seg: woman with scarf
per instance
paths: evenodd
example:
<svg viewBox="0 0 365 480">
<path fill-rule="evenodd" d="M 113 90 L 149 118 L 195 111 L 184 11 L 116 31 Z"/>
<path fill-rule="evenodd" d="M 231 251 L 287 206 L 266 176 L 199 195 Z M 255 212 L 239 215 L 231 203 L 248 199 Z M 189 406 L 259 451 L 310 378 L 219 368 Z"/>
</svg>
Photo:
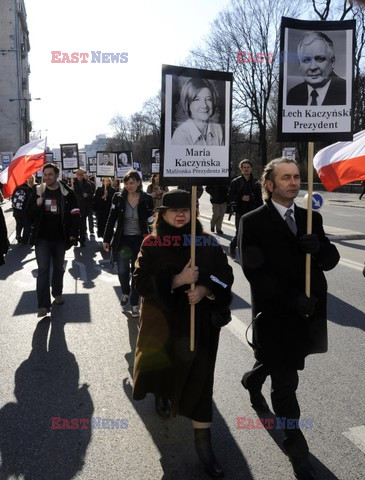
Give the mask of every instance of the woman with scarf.
<svg viewBox="0 0 365 480">
<path fill-rule="evenodd" d="M 210 437 L 210 428 L 212 420 L 212 403 L 214 372 L 220 328 L 230 320 L 231 286 L 233 282 L 233 275 L 226 256 L 215 237 L 203 231 L 201 223 L 196 221 L 196 266 L 191 266 L 190 251 L 191 214 L 190 210 L 191 200 L 189 192 L 180 190 L 172 190 L 164 195 L 155 220 L 153 234 L 145 238 L 136 261 L 134 276 L 137 291 L 143 297 L 140 322 L 140 327 L 135 356 L 133 398 L 141 401 L 149 392 L 155 394 L 156 412 L 165 417 L 180 415 L 190 418 L 193 424 L 196 450 L 208 474 L 214 477 L 223 477 L 223 472 L 213 452 Z M 195 350 L 190 352 L 190 304 L 195 304 Z M 195 282 L 195 290 L 189 287 Z"/>
</svg>

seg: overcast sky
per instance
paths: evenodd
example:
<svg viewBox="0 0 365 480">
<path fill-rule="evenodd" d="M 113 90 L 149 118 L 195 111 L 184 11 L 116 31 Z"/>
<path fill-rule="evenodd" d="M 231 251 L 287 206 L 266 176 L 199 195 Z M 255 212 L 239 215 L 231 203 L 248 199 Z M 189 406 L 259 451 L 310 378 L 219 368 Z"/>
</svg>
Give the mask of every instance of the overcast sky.
<svg viewBox="0 0 365 480">
<path fill-rule="evenodd" d="M 31 72 L 30 87 L 32 98 L 41 97 L 40 101 L 31 101 L 31 116 L 34 131 L 40 130 L 42 137 L 47 135 L 49 147 L 58 147 L 60 143 L 78 143 L 80 147 L 92 141 L 98 133 L 112 134 L 108 123 L 115 114 L 127 116 L 141 109 L 145 100 L 156 95 L 161 87 L 161 64 L 180 65 L 189 53 L 210 30 L 210 25 L 220 11 L 228 4 L 229 0 L 186 0 L 179 2 L 172 0 L 66 0 L 60 2 L 45 0 L 25 0 L 31 48 L 29 56 Z M 88 63 L 52 63 L 52 50 L 67 53 L 89 53 Z M 92 51 L 117 54 L 128 52 L 128 63 L 91 63 Z"/>
</svg>

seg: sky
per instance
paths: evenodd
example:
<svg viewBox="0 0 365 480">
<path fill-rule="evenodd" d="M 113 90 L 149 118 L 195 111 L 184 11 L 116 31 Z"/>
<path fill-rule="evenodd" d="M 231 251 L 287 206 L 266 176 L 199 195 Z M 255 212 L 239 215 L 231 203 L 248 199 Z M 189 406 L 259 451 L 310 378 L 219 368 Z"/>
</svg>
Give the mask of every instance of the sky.
<svg viewBox="0 0 365 480">
<path fill-rule="evenodd" d="M 179 2 L 172 0 L 66 0 L 60 2 L 46 0 L 25 0 L 31 50 L 29 54 L 30 69 L 31 115 L 33 130 L 42 137 L 47 136 L 49 145 L 52 149 L 62 143 L 78 143 L 79 147 L 91 143 L 97 134 L 113 135 L 109 122 L 113 116 L 119 114 L 126 117 L 140 110 L 144 102 L 157 94 L 161 87 L 161 64 L 182 65 L 192 48 L 196 47 L 209 32 L 211 24 L 221 10 L 229 4 L 229 0 L 186 0 Z M 93 51 L 118 54 L 128 53 L 128 63 L 91 63 Z M 87 63 L 68 63 L 51 61 L 62 59 L 64 52 L 70 57 L 73 52 L 90 54 L 83 57 Z M 51 52 L 62 52 L 61 56 Z"/>
</svg>

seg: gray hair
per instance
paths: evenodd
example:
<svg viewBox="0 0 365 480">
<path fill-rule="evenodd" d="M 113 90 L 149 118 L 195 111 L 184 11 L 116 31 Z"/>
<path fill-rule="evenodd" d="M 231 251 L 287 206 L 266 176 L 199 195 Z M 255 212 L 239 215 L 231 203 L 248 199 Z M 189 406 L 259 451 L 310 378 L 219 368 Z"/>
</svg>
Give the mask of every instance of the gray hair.
<svg viewBox="0 0 365 480">
<path fill-rule="evenodd" d="M 285 157 L 280 157 L 270 161 L 265 167 L 260 180 L 263 191 L 263 198 L 266 203 L 272 196 L 272 192 L 269 191 L 266 184 L 268 179 L 274 183 L 275 174 L 275 170 L 278 165 L 285 164 L 293 163 L 299 168 L 298 163 L 293 159 Z"/>
</svg>

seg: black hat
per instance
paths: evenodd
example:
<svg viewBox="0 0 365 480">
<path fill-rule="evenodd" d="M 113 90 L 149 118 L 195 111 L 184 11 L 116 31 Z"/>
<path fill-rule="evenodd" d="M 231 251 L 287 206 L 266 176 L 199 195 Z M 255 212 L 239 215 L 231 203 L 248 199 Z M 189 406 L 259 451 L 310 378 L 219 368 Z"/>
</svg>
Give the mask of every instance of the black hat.
<svg viewBox="0 0 365 480">
<path fill-rule="evenodd" d="M 161 206 L 155 208 L 156 211 L 169 209 L 176 208 L 191 208 L 191 198 L 190 193 L 184 190 L 177 189 L 166 192 L 162 197 L 162 202 Z"/>
</svg>

